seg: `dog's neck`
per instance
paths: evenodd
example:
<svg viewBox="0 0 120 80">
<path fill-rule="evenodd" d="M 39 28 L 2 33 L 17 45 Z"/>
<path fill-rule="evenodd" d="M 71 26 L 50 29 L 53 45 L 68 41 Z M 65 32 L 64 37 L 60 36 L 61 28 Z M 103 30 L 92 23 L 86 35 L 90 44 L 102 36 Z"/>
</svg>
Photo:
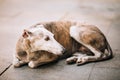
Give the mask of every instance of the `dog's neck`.
<svg viewBox="0 0 120 80">
<path fill-rule="evenodd" d="M 79 47 L 79 43 L 78 43 L 73 39 L 70 37 L 70 32 L 69 34 L 70 28 L 73 24 L 74 23 L 68 22 L 64 23 L 66 22 L 62 23 L 64 22 L 50 22 L 48 23 L 43 23 L 42 26 L 43 24 L 45 28 L 49 31 L 53 33 L 56 40 L 57 41 L 67 49 L 68 53 L 70 53 L 70 54 L 76 51 L 77 51 L 80 46 Z"/>
</svg>

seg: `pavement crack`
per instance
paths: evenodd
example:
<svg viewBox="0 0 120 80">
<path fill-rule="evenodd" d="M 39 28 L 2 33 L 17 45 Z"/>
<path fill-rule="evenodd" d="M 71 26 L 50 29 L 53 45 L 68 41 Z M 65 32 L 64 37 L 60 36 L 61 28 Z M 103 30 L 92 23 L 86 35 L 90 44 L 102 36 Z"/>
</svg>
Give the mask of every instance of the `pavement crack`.
<svg viewBox="0 0 120 80">
<path fill-rule="evenodd" d="M 91 70 L 89 75 L 88 80 L 90 80 L 91 75 L 93 70 L 95 66 L 95 64 L 94 64 Z"/>
<path fill-rule="evenodd" d="M 3 74 L 9 69 L 12 64 L 9 64 L 8 67 L 5 68 L 0 74 L 1 77 L 2 75 Z"/>
</svg>

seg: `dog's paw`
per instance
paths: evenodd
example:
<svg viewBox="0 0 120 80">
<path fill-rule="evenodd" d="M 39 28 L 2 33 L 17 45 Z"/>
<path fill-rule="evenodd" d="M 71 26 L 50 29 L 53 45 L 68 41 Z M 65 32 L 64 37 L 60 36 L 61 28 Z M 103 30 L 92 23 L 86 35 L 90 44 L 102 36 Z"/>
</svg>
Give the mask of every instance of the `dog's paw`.
<svg viewBox="0 0 120 80">
<path fill-rule="evenodd" d="M 20 67 L 21 65 L 21 64 L 18 60 L 17 62 L 13 62 L 13 66 L 16 68 Z"/>
<path fill-rule="evenodd" d="M 75 63 L 77 61 L 77 57 L 73 56 L 71 57 L 66 59 L 66 63 L 69 64 Z"/>
<path fill-rule="evenodd" d="M 32 68 L 36 68 L 37 67 L 33 61 L 30 61 L 28 64 L 29 67 Z"/>
<path fill-rule="evenodd" d="M 76 62 L 77 66 L 84 64 L 88 61 L 88 57 L 78 57 L 77 61 Z"/>
<path fill-rule="evenodd" d="M 26 64 L 26 62 L 20 61 L 14 61 L 13 64 L 14 67 L 17 68 L 21 67 L 22 65 Z"/>
</svg>

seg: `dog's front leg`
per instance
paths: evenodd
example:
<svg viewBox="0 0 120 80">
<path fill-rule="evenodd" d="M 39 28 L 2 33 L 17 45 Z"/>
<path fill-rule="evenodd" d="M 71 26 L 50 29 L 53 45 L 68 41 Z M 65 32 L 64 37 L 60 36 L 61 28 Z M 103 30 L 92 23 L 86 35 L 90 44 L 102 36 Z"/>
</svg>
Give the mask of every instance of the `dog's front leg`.
<svg viewBox="0 0 120 80">
<path fill-rule="evenodd" d="M 44 62 L 34 61 L 30 61 L 28 64 L 29 67 L 31 68 L 35 68 L 48 62 Z"/>
<path fill-rule="evenodd" d="M 15 68 L 21 67 L 23 65 L 28 63 L 26 62 L 22 61 L 18 59 L 18 58 L 14 56 L 13 61 L 13 63 L 12 63 Z"/>
<path fill-rule="evenodd" d="M 29 67 L 31 68 L 35 68 L 39 66 L 38 62 L 36 61 L 30 61 L 28 64 Z"/>
</svg>

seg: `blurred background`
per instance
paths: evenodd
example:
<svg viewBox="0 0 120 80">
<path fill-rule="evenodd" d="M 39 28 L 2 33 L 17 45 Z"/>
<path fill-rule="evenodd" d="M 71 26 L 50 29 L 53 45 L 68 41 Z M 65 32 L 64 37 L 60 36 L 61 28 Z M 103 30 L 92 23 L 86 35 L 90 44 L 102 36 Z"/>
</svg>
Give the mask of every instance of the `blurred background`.
<svg viewBox="0 0 120 80">
<path fill-rule="evenodd" d="M 120 80 L 120 28 L 120 0 L 0 0 L 0 80 L 40 80 L 38 79 L 45 80 L 54 80 L 52 79 L 61 80 L 80 80 L 78 79 L 85 80 Z M 76 65 L 67 65 L 65 64 L 65 60 L 61 61 L 58 63 L 48 67 L 44 67 L 34 70 L 29 69 L 27 66 L 18 69 L 14 69 L 11 64 L 12 60 L 12 54 L 15 53 L 15 46 L 19 36 L 20 36 L 24 28 L 25 29 L 34 24 L 45 21 L 60 21 L 58 20 L 63 20 L 76 21 L 87 24 L 92 24 L 98 26 L 105 35 L 107 38 L 109 42 L 112 47 L 114 54 L 115 57 L 113 59 L 103 62 L 96 63 L 92 63 L 77 67 Z"/>
</svg>

